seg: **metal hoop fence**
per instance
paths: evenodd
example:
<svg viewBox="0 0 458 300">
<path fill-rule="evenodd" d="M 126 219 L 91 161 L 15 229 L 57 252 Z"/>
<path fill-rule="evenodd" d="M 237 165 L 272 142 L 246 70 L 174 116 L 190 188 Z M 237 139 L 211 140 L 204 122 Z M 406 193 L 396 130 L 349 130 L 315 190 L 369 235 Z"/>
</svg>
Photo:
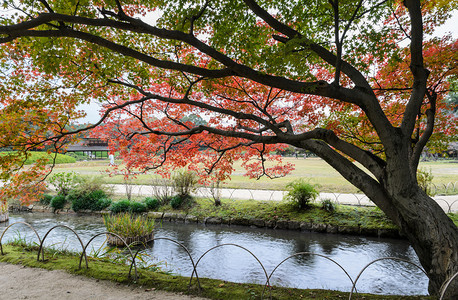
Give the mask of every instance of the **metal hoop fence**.
<svg viewBox="0 0 458 300">
<path fill-rule="evenodd" d="M 192 280 L 195 274 L 199 292 L 201 288 L 197 267 L 203 258 L 210 252 L 218 248 L 225 246 L 232 246 L 240 248 L 250 254 L 258 263 L 263 271 L 266 281 L 262 292 L 261 299 L 266 298 L 264 297 L 266 286 L 271 291 L 270 279 L 278 268 L 286 261 L 296 256 L 303 255 L 310 255 L 322 257 L 332 262 L 346 274 L 352 284 L 352 288 L 349 292 L 349 299 L 351 300 L 355 290 L 357 294 L 356 285 L 365 270 L 374 263 L 384 260 L 392 260 L 403 261 L 416 267 L 426 274 L 425 270 L 420 266 L 414 263 L 404 259 L 393 257 L 384 257 L 376 259 L 367 264 L 359 273 L 354 281 L 347 271 L 339 263 L 329 257 L 321 254 L 310 252 L 302 252 L 296 253 L 287 257 L 277 264 L 269 275 L 261 261 L 255 254 L 245 247 L 236 244 L 230 243 L 218 245 L 211 248 L 206 251 L 195 261 L 189 250 L 181 243 L 175 240 L 165 237 L 159 237 L 147 241 L 146 244 L 157 240 L 166 240 L 176 244 L 183 248 L 187 254 L 188 258 L 192 265 L 192 271 L 188 287 L 189 291 L 192 286 Z M 82 250 L 79 261 L 79 268 L 81 269 L 82 260 L 84 255 L 86 264 L 86 268 L 89 268 L 89 263 L 86 252 L 89 245 L 96 237 L 103 235 L 112 235 L 121 239 L 131 258 L 131 260 L 128 276 L 130 280 L 132 268 L 134 268 L 135 272 L 134 280 L 138 280 L 138 276 L 136 260 L 138 253 L 143 250 L 138 250 L 133 255 L 132 247 L 139 244 L 138 242 L 128 245 L 124 239 L 115 233 L 109 232 L 104 232 L 93 235 L 85 245 L 77 232 L 71 228 L 65 225 L 57 225 L 48 230 L 42 240 L 33 226 L 25 222 L 15 222 L 4 229 L 0 237 L 0 249 L 1 255 L 6 255 L 3 250 L 2 244 L 2 240 L 5 234 L 13 225 L 22 224 L 30 228 L 35 234 L 40 244 L 37 256 L 37 261 L 40 261 L 40 252 L 42 256 L 42 261 L 44 261 L 44 251 L 43 244 L 50 232 L 56 228 L 61 227 L 68 229 L 73 233 L 80 243 Z M 442 299 L 453 281 L 458 279 L 458 271 L 443 283 L 440 293 L 440 299 Z M 268 297 L 271 299 L 271 292 Z"/>
</svg>

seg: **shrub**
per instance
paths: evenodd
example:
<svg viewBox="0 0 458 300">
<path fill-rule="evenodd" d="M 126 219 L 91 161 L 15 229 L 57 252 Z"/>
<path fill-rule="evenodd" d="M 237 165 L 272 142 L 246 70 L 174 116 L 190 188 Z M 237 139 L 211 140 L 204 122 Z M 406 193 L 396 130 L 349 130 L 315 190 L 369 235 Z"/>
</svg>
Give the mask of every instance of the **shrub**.
<svg viewBox="0 0 458 300">
<path fill-rule="evenodd" d="M 111 208 L 110 207 L 111 212 L 116 213 L 114 214 L 126 212 L 128 211 L 130 206 L 130 202 L 127 200 L 123 200 L 116 202 L 112 203 Z"/>
<path fill-rule="evenodd" d="M 175 191 L 175 193 L 179 195 L 180 196 L 185 197 L 190 196 L 193 191 L 195 190 L 195 186 L 197 183 L 197 177 L 195 173 L 185 170 L 181 170 L 183 171 L 178 171 L 174 174 L 172 178 L 173 182 L 173 187 Z"/>
<path fill-rule="evenodd" d="M 170 201 L 170 204 L 173 209 L 179 209 L 181 206 L 183 202 L 182 197 L 181 197 L 178 195 L 174 196 L 173 196 Z"/>
<path fill-rule="evenodd" d="M 107 198 L 100 198 L 93 204 L 92 209 L 94 211 L 99 211 L 103 210 L 107 208 L 112 204 L 112 200 Z"/>
<path fill-rule="evenodd" d="M 46 205 L 50 205 L 51 201 L 53 198 L 53 196 L 48 194 L 43 194 L 39 201 L 41 204 Z"/>
<path fill-rule="evenodd" d="M 82 193 L 84 193 L 88 194 L 95 191 L 101 191 L 106 195 L 103 197 L 108 197 L 112 195 L 112 191 L 105 185 L 105 183 L 104 179 L 100 176 L 92 176 L 90 177 L 86 177 L 82 178 L 82 179 L 76 187 L 76 189 Z"/>
<path fill-rule="evenodd" d="M 332 200 L 328 199 L 323 199 L 321 202 L 321 208 L 326 211 L 331 213 L 335 211 L 336 209 L 335 203 Z"/>
<path fill-rule="evenodd" d="M 193 200 L 193 199 L 191 196 L 187 195 L 184 196 L 180 195 L 176 195 L 171 198 L 170 203 L 171 207 L 174 209 L 186 208 L 191 207 Z"/>
<path fill-rule="evenodd" d="M 147 211 L 147 208 L 145 204 L 141 202 L 131 202 L 129 206 L 129 207 L 128 211 L 132 214 L 140 214 Z"/>
<path fill-rule="evenodd" d="M 316 189 L 317 185 L 312 184 L 308 182 L 303 179 L 299 179 L 289 183 L 286 187 L 287 191 L 285 198 L 289 201 L 296 207 L 301 210 L 306 208 L 310 202 L 315 200 L 319 193 Z"/>
<path fill-rule="evenodd" d="M 109 206 L 111 204 L 111 200 L 107 199 L 107 196 L 103 190 L 97 190 L 87 193 L 84 191 L 75 190 L 66 197 L 72 204 L 72 208 L 74 211 L 87 210 L 97 211 L 102 210 Z"/>
<path fill-rule="evenodd" d="M 163 178 L 154 178 L 152 182 L 153 196 L 155 198 L 159 200 L 160 204 L 161 205 L 165 205 L 169 203 L 171 199 L 173 192 L 173 185 L 171 181 Z"/>
<path fill-rule="evenodd" d="M 50 203 L 50 206 L 55 209 L 53 210 L 55 211 L 59 209 L 63 209 L 66 203 L 66 197 L 63 195 L 58 195 L 54 197 L 53 197 Z"/>
<path fill-rule="evenodd" d="M 65 173 L 63 172 L 61 173 L 57 173 L 53 174 L 49 180 L 49 183 L 53 185 L 58 193 L 59 194 L 66 196 L 67 195 L 80 184 L 83 180 L 81 176 L 74 172 Z"/>
<path fill-rule="evenodd" d="M 160 203 L 161 204 L 159 200 L 155 198 L 147 197 L 142 201 L 145 203 L 147 209 L 150 210 L 154 210 L 160 207 Z"/>
</svg>

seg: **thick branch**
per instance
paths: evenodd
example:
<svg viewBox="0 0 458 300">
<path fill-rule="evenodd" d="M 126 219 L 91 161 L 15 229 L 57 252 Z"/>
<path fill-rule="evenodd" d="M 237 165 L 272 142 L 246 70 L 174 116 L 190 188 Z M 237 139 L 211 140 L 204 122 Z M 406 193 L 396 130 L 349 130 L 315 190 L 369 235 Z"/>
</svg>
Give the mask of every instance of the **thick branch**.
<svg viewBox="0 0 458 300">
<path fill-rule="evenodd" d="M 384 162 L 379 158 L 361 149 L 354 145 L 344 141 L 338 138 L 333 131 L 321 128 L 318 128 L 311 131 L 300 134 L 286 138 L 286 142 L 289 143 L 293 142 L 294 143 L 307 140 L 314 139 L 318 139 L 324 141 L 331 146 L 345 154 L 360 163 L 372 173 L 379 181 L 383 176 L 383 172 Z"/>
<path fill-rule="evenodd" d="M 411 45 L 410 43 L 411 61 L 410 68 L 414 78 L 414 82 L 411 96 L 407 105 L 401 126 L 403 133 L 406 138 L 410 138 L 414 129 L 417 116 L 419 114 L 422 103 L 425 96 L 427 80 L 429 73 L 429 71 L 425 69 L 423 59 L 423 26 L 420 1 L 418 0 L 406 0 L 404 3 L 408 9 L 411 22 Z"/>
<path fill-rule="evenodd" d="M 312 151 L 313 152 L 323 159 L 343 176 L 347 180 L 362 191 L 381 209 L 387 214 L 387 216 L 397 223 L 398 218 L 398 214 L 396 209 L 390 201 L 389 203 L 389 197 L 385 193 L 380 183 L 367 174 L 330 147 L 325 142 L 314 140 L 308 140 L 295 144 L 297 147 Z"/>
<path fill-rule="evenodd" d="M 322 96 L 341 100 L 346 102 L 359 104 L 363 102 L 362 97 L 366 96 L 349 89 L 337 88 L 328 84 L 324 81 L 312 82 L 302 82 L 288 79 L 283 77 L 263 74 L 247 66 L 239 64 L 223 54 L 199 40 L 195 36 L 180 31 L 160 29 L 143 22 L 137 19 L 129 18 L 129 23 L 116 21 L 108 19 L 94 19 L 58 14 L 43 14 L 35 19 L 11 26 L 0 26 L 0 34 L 7 34 L 9 41 L 11 37 L 31 36 L 38 37 L 74 37 L 104 47 L 121 54 L 132 57 L 156 67 L 181 71 L 211 78 L 220 78 L 234 75 L 247 78 L 262 84 L 298 93 Z M 160 38 L 185 42 L 225 65 L 229 69 L 213 70 L 167 61 L 159 60 L 127 47 L 117 44 L 99 36 L 66 28 L 59 28 L 59 30 L 27 30 L 53 20 L 57 21 L 103 27 L 111 27 L 134 32 L 150 34 Z M 336 58 L 331 54 L 333 62 Z"/>
<path fill-rule="evenodd" d="M 413 173 L 417 170 L 421 154 L 428 141 L 432 134 L 434 130 L 434 126 L 436 110 L 436 106 L 437 94 L 433 91 L 432 93 L 428 93 L 428 98 L 430 102 L 430 108 L 426 111 L 427 121 L 426 127 L 418 142 L 416 144 L 413 151 L 411 158 L 411 169 Z"/>
<path fill-rule="evenodd" d="M 243 0 L 247 5 L 256 15 L 262 19 L 274 29 L 288 37 L 287 41 L 294 38 L 303 39 L 305 38 L 297 31 L 279 21 L 258 5 L 255 0 Z M 347 62 L 343 61 L 342 64 L 342 70 L 358 87 L 365 89 L 367 93 L 372 94 L 370 85 L 361 73 Z M 303 46 L 313 51 L 326 62 L 335 67 L 337 59 L 335 55 L 322 46 L 317 44 L 310 40 L 306 40 L 303 44 Z"/>
</svg>

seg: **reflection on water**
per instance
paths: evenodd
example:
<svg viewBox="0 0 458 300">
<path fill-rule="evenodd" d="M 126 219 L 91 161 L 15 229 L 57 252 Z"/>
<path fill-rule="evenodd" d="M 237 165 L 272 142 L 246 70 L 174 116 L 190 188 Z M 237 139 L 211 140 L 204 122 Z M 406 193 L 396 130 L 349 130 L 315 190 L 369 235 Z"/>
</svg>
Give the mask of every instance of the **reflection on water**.
<svg viewBox="0 0 458 300">
<path fill-rule="evenodd" d="M 230 243 L 247 248 L 262 262 L 268 275 L 283 260 L 294 253 L 311 252 L 324 255 L 338 262 L 354 280 L 364 265 L 380 257 L 396 257 L 406 259 L 419 264 L 416 254 L 406 241 L 292 231 L 252 228 L 233 226 L 208 226 L 192 224 L 165 223 L 157 225 L 155 237 L 165 237 L 178 241 L 187 247 L 195 261 L 208 250 L 215 246 Z M 278 268 L 272 276 L 271 284 L 299 288 L 322 288 L 349 291 L 352 285 L 346 274 L 336 265 L 324 257 L 309 255 L 300 255 L 289 259 Z M 427 277 L 419 270 L 407 263 L 389 260 L 384 260 L 369 267 L 358 281 L 357 286 L 359 292 L 408 295 L 419 294 L 427 294 Z M 233 245 L 226 245 L 212 250 L 202 258 L 197 267 L 200 277 L 214 278 L 237 282 L 252 282 L 264 284 L 266 279 L 263 268 L 250 253 Z M 66 225 L 74 229 L 86 244 L 93 235 L 105 231 L 101 217 L 43 214 L 37 213 L 10 214 L 9 224 L 20 221 L 29 223 L 36 229 L 42 238 L 49 229 L 56 225 Z M 192 272 L 192 265 L 185 251 L 178 245 L 166 240 L 157 240 L 145 252 L 155 261 L 167 263 L 167 268 L 175 273 L 189 277 Z M 81 247 L 78 240 L 70 230 L 60 227 L 50 232 L 45 242 L 45 246 L 63 247 L 67 249 L 81 251 Z M 32 231 L 23 225 L 15 225 L 9 229 L 4 238 L 8 240 L 20 236 L 32 242 L 38 240 Z M 106 238 L 102 236 L 95 239 L 88 251 L 99 248 Z M 0 233 L 8 223 L 0 223 Z"/>
</svg>

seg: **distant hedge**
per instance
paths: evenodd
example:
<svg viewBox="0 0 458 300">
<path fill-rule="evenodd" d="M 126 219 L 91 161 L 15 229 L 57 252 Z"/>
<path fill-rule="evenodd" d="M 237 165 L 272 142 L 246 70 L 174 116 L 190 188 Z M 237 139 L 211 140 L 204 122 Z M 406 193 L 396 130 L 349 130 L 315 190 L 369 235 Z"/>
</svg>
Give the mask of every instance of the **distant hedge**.
<svg viewBox="0 0 458 300">
<path fill-rule="evenodd" d="M 25 164 L 32 164 L 36 162 L 39 158 L 43 158 L 44 157 L 49 159 L 49 163 L 51 164 L 54 158 L 55 154 L 55 153 L 48 154 L 47 152 L 29 151 L 29 156 Z M 61 154 L 57 154 L 55 161 L 56 164 L 75 163 L 76 159 L 75 158 L 68 155 Z M 14 153 L 15 152 L 0 152 L 0 155 L 10 155 Z"/>
</svg>

